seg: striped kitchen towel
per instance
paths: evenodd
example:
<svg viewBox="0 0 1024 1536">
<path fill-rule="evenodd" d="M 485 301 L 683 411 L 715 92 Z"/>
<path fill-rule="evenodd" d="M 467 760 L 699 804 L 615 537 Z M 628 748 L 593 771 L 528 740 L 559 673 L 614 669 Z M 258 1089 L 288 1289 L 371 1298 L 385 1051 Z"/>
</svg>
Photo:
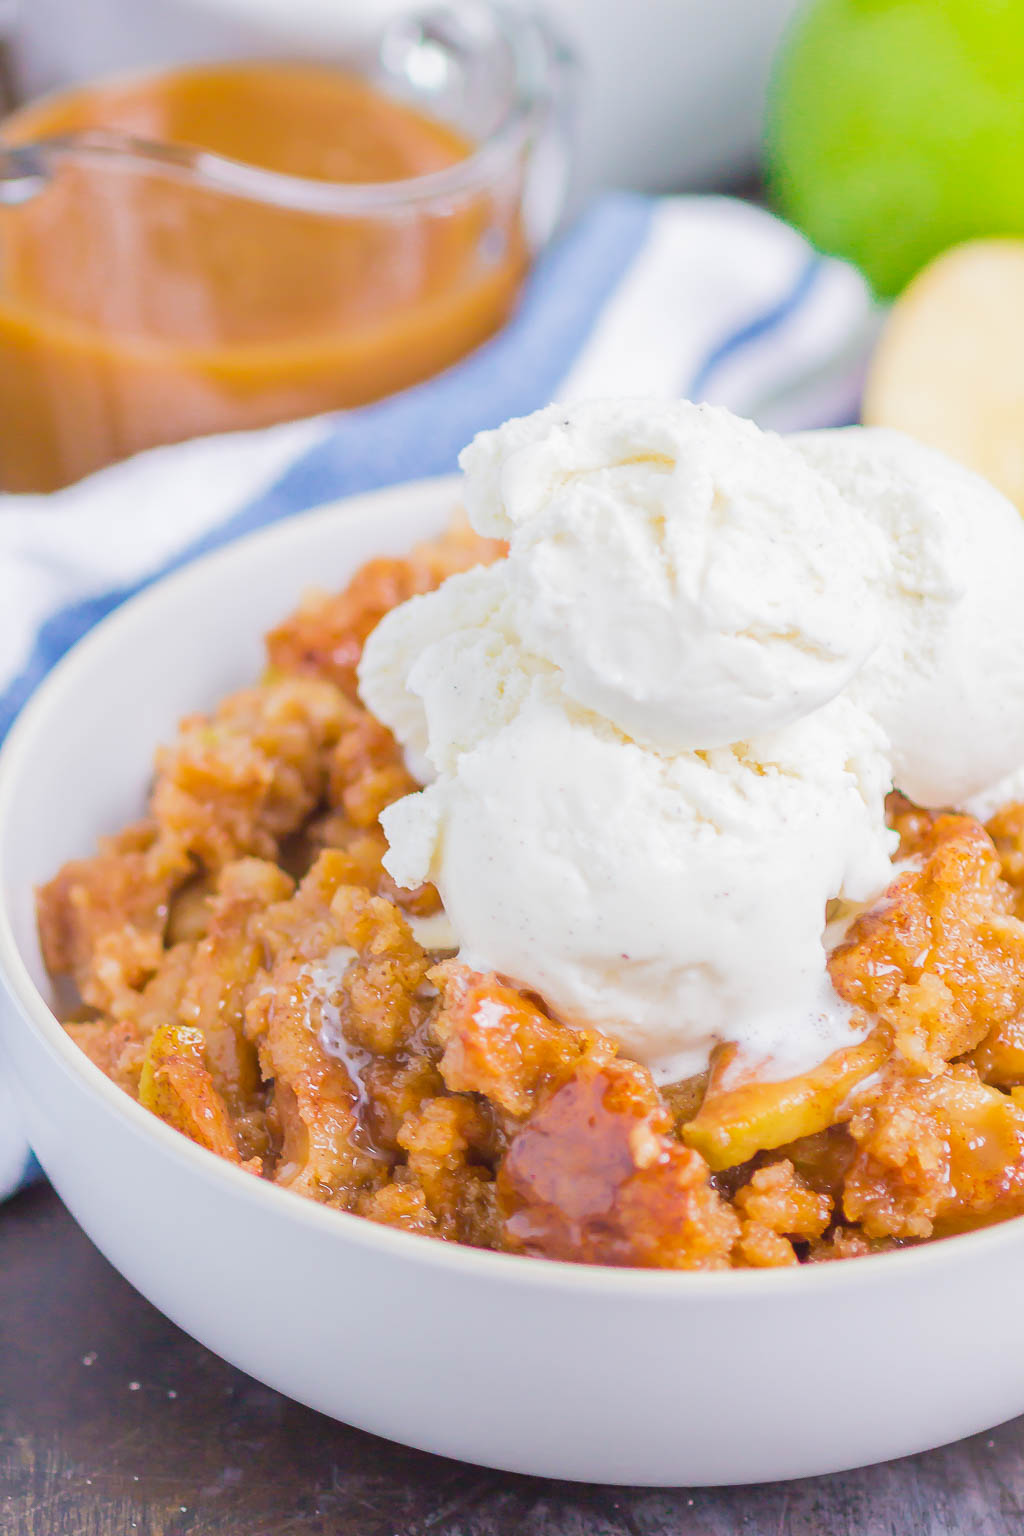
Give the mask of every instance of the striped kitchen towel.
<svg viewBox="0 0 1024 1536">
<path fill-rule="evenodd" d="M 441 376 L 365 408 L 255 433 L 234 434 L 151 451 L 50 496 L 0 497 L 0 740 L 34 687 L 68 647 L 117 604 L 164 573 L 257 528 L 339 497 L 454 469 L 457 453 L 476 432 L 546 404 L 612 394 L 683 396 L 720 403 L 778 430 L 843 423 L 855 419 L 863 366 L 878 321 L 867 288 L 853 268 L 817 255 L 793 230 L 760 208 L 723 197 L 646 198 L 620 193 L 599 202 L 536 263 L 515 316 L 499 335 Z M 0 1198 L 36 1171 L 18 1129 L 14 1098 L 0 1062 Z"/>
</svg>

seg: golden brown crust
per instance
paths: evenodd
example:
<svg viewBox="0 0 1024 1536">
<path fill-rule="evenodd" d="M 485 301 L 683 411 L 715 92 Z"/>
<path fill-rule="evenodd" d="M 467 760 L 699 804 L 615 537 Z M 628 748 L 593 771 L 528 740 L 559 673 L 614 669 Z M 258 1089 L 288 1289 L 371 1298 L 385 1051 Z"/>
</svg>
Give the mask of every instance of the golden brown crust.
<svg viewBox="0 0 1024 1536">
<path fill-rule="evenodd" d="M 512 1141 L 498 1173 L 498 1195 L 505 1218 L 505 1239 L 509 1247 L 544 1257 L 621 1266 L 696 1269 L 724 1268 L 739 1234 L 739 1219 L 710 1184 L 705 1160 L 671 1136 L 671 1119 L 647 1073 L 632 1064 L 611 1061 L 601 1067 L 588 1061 L 542 1102 Z"/>
<path fill-rule="evenodd" d="M 311 599 L 269 638 L 271 669 L 263 684 L 231 696 L 209 717 L 192 717 L 160 757 L 149 818 L 64 868 L 39 894 L 39 929 L 47 966 L 79 991 L 70 1034 L 116 1084 L 199 1145 L 308 1197 L 400 1229 L 453 1241 L 581 1262 L 668 1268 L 776 1267 L 860 1257 L 1024 1212 L 1024 807 L 1004 807 L 985 830 L 970 817 L 926 812 L 894 794 L 887 809 L 910 865 L 855 923 L 828 963 L 836 990 L 864 1015 L 865 1040 L 786 1083 L 741 1078 L 726 1046 L 705 1075 L 661 1090 L 599 1031 L 566 1026 L 509 981 L 424 952 L 406 918 L 440 910 L 436 890 L 398 891 L 384 870 L 380 810 L 415 788 L 392 736 L 355 701 L 355 669 L 364 638 L 388 606 L 501 549 L 461 531 L 402 560 L 374 561 L 337 597 Z"/>
<path fill-rule="evenodd" d="M 355 953 L 345 972 L 344 985 L 337 998 L 339 1027 L 352 1044 L 374 1055 L 392 1055 L 410 1044 L 418 1031 L 425 1029 L 437 992 L 426 982 L 431 960 L 412 936 L 405 918 L 393 904 L 354 886 L 341 886 L 332 899 L 331 908 L 338 921 L 342 942 Z"/>
<path fill-rule="evenodd" d="M 543 1096 L 574 1073 L 585 1059 L 599 1065 L 612 1058 L 615 1049 L 605 1037 L 569 1028 L 545 1015 L 535 1003 L 494 976 L 483 976 L 451 961 L 432 969 L 430 979 L 441 991 L 442 1006 L 432 1024 L 432 1036 L 443 1049 L 439 1068 L 450 1091 L 482 1094 L 510 1118 L 519 1120 L 529 1114 Z"/>
<path fill-rule="evenodd" d="M 859 1150 L 844 1180 L 843 1207 L 847 1220 L 858 1223 L 868 1238 L 924 1238 L 965 1229 L 1024 1209 L 1024 1110 L 1011 1096 L 981 1082 L 973 1067 L 955 1063 L 933 1078 L 921 1079 L 894 1065 L 879 1084 L 861 1099 L 848 1128 Z"/>
<path fill-rule="evenodd" d="M 387 850 L 387 841 L 380 827 L 360 828 L 354 826 L 343 812 L 332 812 L 311 821 L 307 829 L 310 857 L 323 849 L 332 849 L 345 855 L 349 862 L 347 883 L 361 886 L 382 896 L 412 915 L 428 916 L 441 911 L 441 902 L 435 887 L 424 883 L 412 889 L 399 888 L 383 868 L 382 859 Z"/>
<path fill-rule="evenodd" d="M 497 559 L 506 551 L 503 544 L 478 537 L 461 519 L 441 538 L 419 546 L 403 558 L 375 558 L 362 567 L 348 587 L 339 593 L 310 592 L 294 614 L 266 638 L 270 668 L 280 672 L 328 679 L 354 701 L 358 698 L 356 672 L 364 641 L 387 611 L 414 596 L 433 590 L 448 576 Z"/>
<path fill-rule="evenodd" d="M 1024 1003 L 1024 927 L 1012 914 L 1012 894 L 1001 877 L 1001 864 L 991 840 L 979 823 L 967 816 L 943 815 L 936 818 L 919 845 L 921 868 L 901 874 L 879 903 L 855 922 L 845 942 L 830 956 L 829 969 L 835 989 L 851 1003 L 871 1013 L 894 1029 L 896 1051 L 924 1074 L 940 1072 L 945 1061 L 968 1052 L 1005 1021 L 1016 1016 Z"/>
<path fill-rule="evenodd" d="M 799 1240 L 811 1240 L 819 1238 L 828 1226 L 832 1211 L 832 1203 L 828 1196 L 813 1189 L 795 1169 L 791 1161 L 784 1159 L 756 1169 L 748 1182 L 737 1191 L 733 1203 L 742 1215 L 780 1235 Z"/>
<path fill-rule="evenodd" d="M 829 1224 L 832 1212 L 832 1201 L 829 1196 L 813 1189 L 796 1171 L 792 1162 L 784 1159 L 757 1169 L 733 1197 L 733 1204 L 741 1219 L 741 1230 L 738 1242 L 738 1257 L 750 1267 L 778 1267 L 798 1264 L 799 1258 L 794 1242 L 805 1243 L 819 1239 Z"/>
<path fill-rule="evenodd" d="M 986 828 L 1000 857 L 1002 877 L 1013 889 L 1019 909 L 1024 891 L 1024 804 L 1012 803 L 1001 808 L 988 822 Z"/>
<path fill-rule="evenodd" d="M 328 779 L 330 754 L 351 714 L 351 707 L 333 684 L 311 679 L 286 678 L 228 696 L 212 716 L 195 716 L 183 721 L 175 744 L 159 751 L 151 809 L 165 841 L 213 870 L 246 855 L 276 860 L 283 839 L 300 828 L 322 799 Z"/>
<path fill-rule="evenodd" d="M 71 861 L 38 893 L 37 906 L 40 939 L 44 961 L 51 974 L 72 978 L 85 1005 L 102 1010 L 116 1010 L 123 995 L 142 988 L 161 965 L 171 894 L 192 868 L 188 859 L 160 841 L 155 825 L 142 822 L 103 842 L 93 858 Z"/>
</svg>

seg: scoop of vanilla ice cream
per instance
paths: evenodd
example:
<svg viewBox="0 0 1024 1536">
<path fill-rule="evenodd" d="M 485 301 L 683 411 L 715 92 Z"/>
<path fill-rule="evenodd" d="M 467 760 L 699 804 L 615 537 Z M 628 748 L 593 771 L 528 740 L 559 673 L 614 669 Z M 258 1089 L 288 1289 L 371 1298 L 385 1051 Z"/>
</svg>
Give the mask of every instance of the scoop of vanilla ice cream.
<svg viewBox="0 0 1024 1536">
<path fill-rule="evenodd" d="M 887 883 L 892 839 L 883 826 L 882 804 L 888 780 L 883 741 L 868 718 L 842 698 L 754 748 L 724 748 L 667 757 L 639 746 L 565 695 L 558 675 L 526 665 L 516 687 L 517 703 L 503 694 L 504 723 L 479 731 L 460 723 L 463 738 L 477 737 L 427 789 L 390 807 L 381 818 L 391 847 L 386 866 L 401 885 L 436 882 L 468 966 L 503 973 L 538 990 L 561 1017 L 602 1028 L 665 1082 L 702 1070 L 715 1041 L 731 1040 L 778 1077 L 805 1070 L 857 1036 L 827 982 L 822 938 L 827 898 L 869 899 Z M 430 716 L 453 713 L 452 651 L 421 655 L 415 670 Z M 497 687 L 516 671 L 516 649 L 493 660 Z M 475 637 L 466 633 L 461 661 L 481 660 Z"/>
<path fill-rule="evenodd" d="M 373 715 L 387 724 L 402 745 L 410 771 L 423 783 L 437 772 L 455 767 L 459 754 L 505 723 L 528 685 L 532 671 L 546 667 L 540 659 L 516 651 L 507 595 L 507 561 L 474 569 L 449 577 L 439 589 L 413 598 L 389 612 L 367 640 L 360 669 L 360 694 Z"/>
<path fill-rule="evenodd" d="M 467 508 L 475 528 L 511 541 L 506 580 L 512 618 L 525 648 L 559 667 L 566 695 L 601 715 L 638 743 L 669 753 L 720 746 L 779 729 L 834 697 L 859 668 L 878 640 L 875 593 L 882 552 L 873 529 L 854 506 L 844 509 L 834 487 L 781 439 L 708 405 L 627 400 L 548 409 L 480 435 L 463 454 Z"/>
<path fill-rule="evenodd" d="M 1015 507 L 990 484 L 937 451 L 893 430 L 876 428 L 851 428 L 794 435 L 789 442 L 813 467 L 834 482 L 845 500 L 873 522 L 888 551 L 882 584 L 883 638 L 846 690 L 881 724 L 890 739 L 894 781 L 912 800 L 929 807 L 990 805 L 992 787 L 1024 762 L 1024 521 Z"/>
<path fill-rule="evenodd" d="M 629 405 L 552 410 L 483 437 L 465 457 L 467 503 L 475 527 L 510 538 L 508 558 L 456 577 L 388 614 L 367 641 L 360 670 L 361 696 L 434 782 L 385 811 L 389 871 L 402 886 L 435 881 L 468 965 L 504 974 L 539 991 L 561 1017 L 600 1026 L 665 1081 L 702 1069 L 717 1040 L 733 1040 L 777 1077 L 805 1069 L 854 1037 L 849 1015 L 828 986 L 822 934 L 829 900 L 867 901 L 888 883 L 894 836 L 885 828 L 883 804 L 891 779 L 884 734 L 861 706 L 835 694 L 876 643 L 870 623 L 880 558 L 873 532 L 795 452 L 720 411 L 683 405 Z M 684 747 L 698 729 L 730 738 Z M 729 435 L 742 470 L 730 472 Z"/>
</svg>

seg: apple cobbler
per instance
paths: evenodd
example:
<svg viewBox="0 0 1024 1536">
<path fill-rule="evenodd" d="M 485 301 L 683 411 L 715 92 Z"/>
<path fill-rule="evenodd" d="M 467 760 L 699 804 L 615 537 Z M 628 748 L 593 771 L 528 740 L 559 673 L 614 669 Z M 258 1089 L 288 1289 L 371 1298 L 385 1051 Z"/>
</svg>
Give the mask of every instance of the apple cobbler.
<svg viewBox="0 0 1024 1536">
<path fill-rule="evenodd" d="M 662 1088 L 603 1033 L 561 1023 L 538 996 L 468 967 L 435 943 L 440 902 L 432 886 L 400 890 L 384 871 L 380 811 L 415 787 L 393 738 L 358 702 L 355 671 L 365 638 L 388 609 L 502 549 L 460 529 L 402 559 L 372 560 L 340 595 L 312 595 L 269 638 L 264 680 L 227 698 L 212 715 L 185 719 L 175 742 L 158 753 L 147 819 L 104 841 L 95 856 L 70 863 L 38 894 L 39 927 L 48 970 L 74 997 L 65 1028 L 115 1084 L 176 1130 L 247 1171 L 324 1204 L 397 1228 L 482 1247 L 587 1263 L 682 1269 L 781 1266 L 868 1254 L 970 1229 L 1024 1211 L 1024 806 L 1005 807 L 986 827 L 964 814 L 929 814 L 892 795 L 888 812 L 902 844 L 885 898 L 856 916 L 827 961 L 836 992 L 871 1023 L 863 1038 L 803 1075 L 781 1082 L 745 1075 L 730 1046 L 718 1047 L 708 1073 Z"/>
</svg>

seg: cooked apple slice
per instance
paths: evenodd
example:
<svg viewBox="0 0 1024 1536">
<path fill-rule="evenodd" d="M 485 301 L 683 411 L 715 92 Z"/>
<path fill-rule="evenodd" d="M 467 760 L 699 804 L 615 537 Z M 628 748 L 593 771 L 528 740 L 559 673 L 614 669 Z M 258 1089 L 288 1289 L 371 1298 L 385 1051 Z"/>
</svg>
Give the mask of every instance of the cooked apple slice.
<svg viewBox="0 0 1024 1536">
<path fill-rule="evenodd" d="M 1024 240 L 1002 238 L 972 241 L 949 250 L 923 270 L 893 307 L 877 348 L 867 382 L 863 410 L 864 424 L 897 428 L 945 452 L 986 477 L 1024 511 Z"/>
<path fill-rule="evenodd" d="M 775 1148 L 826 1129 L 835 1122 L 850 1091 L 881 1066 L 891 1050 L 887 1031 L 877 1030 L 861 1043 L 834 1053 L 814 1069 L 797 1077 L 775 1082 L 752 1079 L 730 1086 L 735 1047 L 724 1046 L 716 1057 L 705 1097 L 696 1116 L 680 1129 L 683 1141 L 701 1153 L 714 1172 L 744 1163 L 758 1152 Z"/>
<path fill-rule="evenodd" d="M 215 1087 L 204 1059 L 205 1042 L 202 1030 L 168 1021 L 155 1030 L 147 1046 L 139 1087 L 139 1102 L 146 1108 L 187 1137 L 232 1162 L 242 1163 L 236 1144 L 227 1106 Z M 258 1173 L 261 1164 L 256 1160 L 242 1165 Z"/>
</svg>

